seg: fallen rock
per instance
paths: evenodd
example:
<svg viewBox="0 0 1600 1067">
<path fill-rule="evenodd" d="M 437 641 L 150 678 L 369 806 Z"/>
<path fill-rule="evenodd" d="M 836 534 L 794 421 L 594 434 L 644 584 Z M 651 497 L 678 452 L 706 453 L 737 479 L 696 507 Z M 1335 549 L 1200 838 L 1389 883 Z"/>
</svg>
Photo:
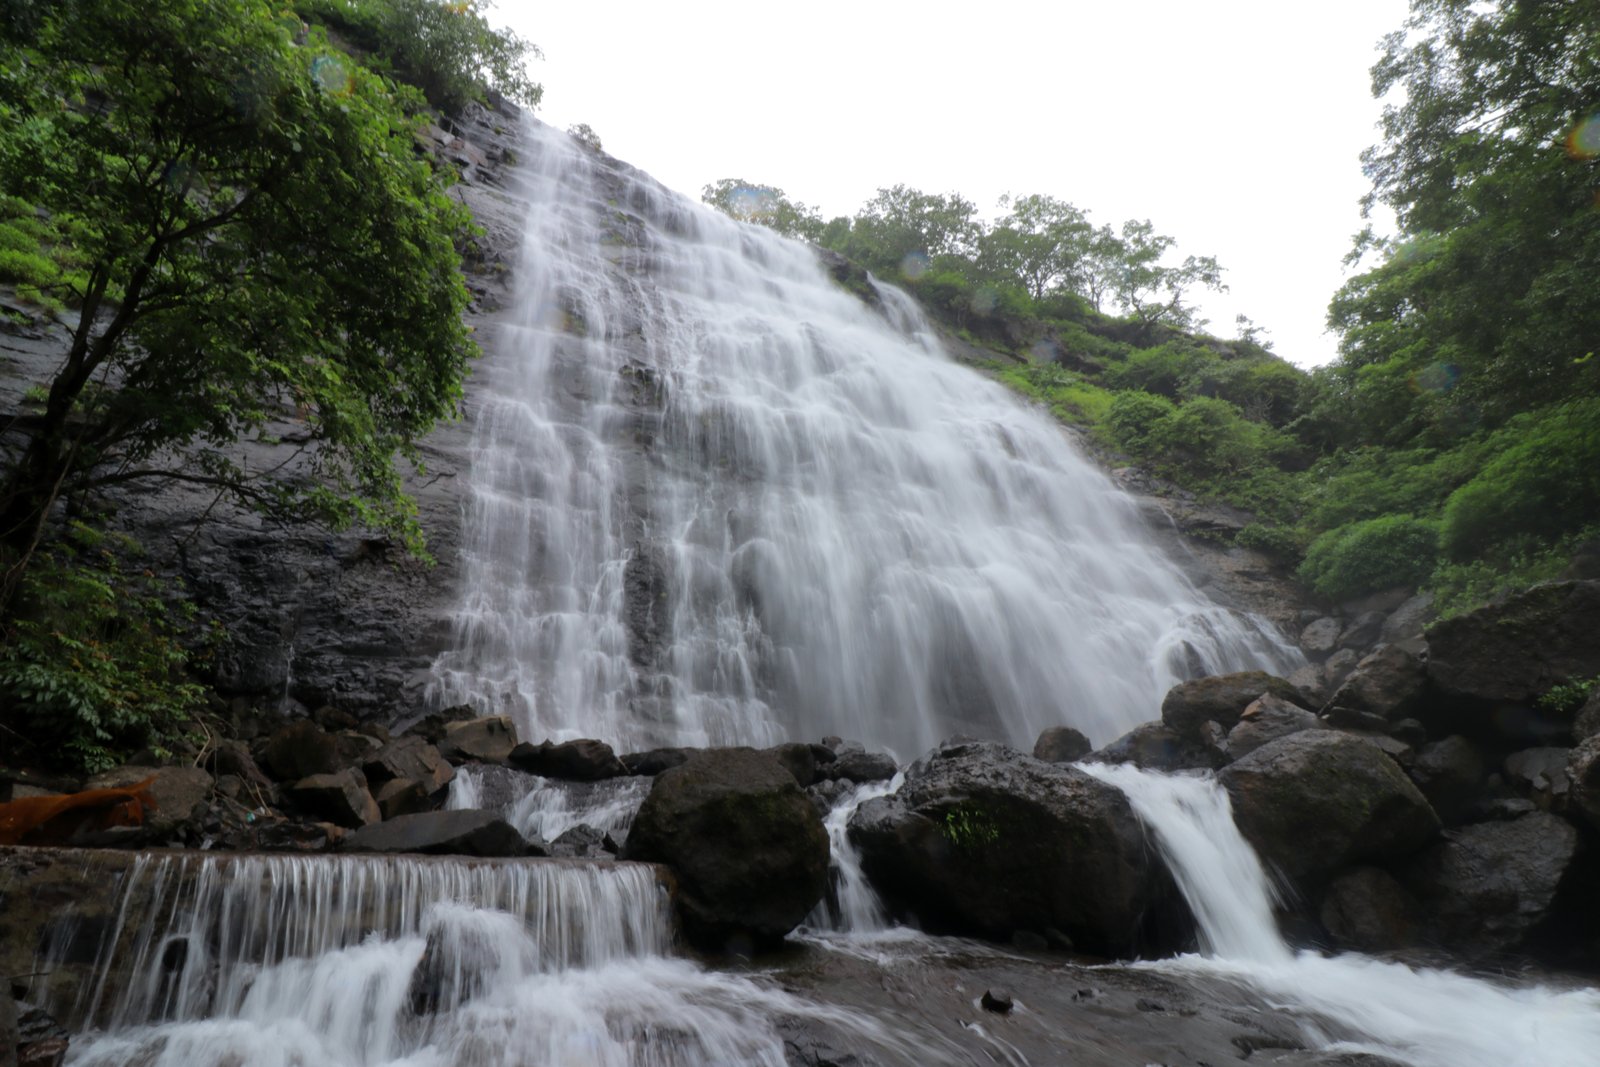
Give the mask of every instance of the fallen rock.
<svg viewBox="0 0 1600 1067">
<path fill-rule="evenodd" d="M 1299 645 L 1306 654 L 1313 656 L 1325 655 L 1333 651 L 1337 645 L 1343 627 L 1338 619 L 1331 617 L 1321 617 L 1308 624 L 1301 632 Z"/>
<path fill-rule="evenodd" d="M 1402 858 L 1428 842 L 1439 832 L 1440 821 L 1422 794 L 1393 760 L 1372 743 L 1336 730 L 1298 732 L 1271 742 L 1229 765 L 1218 777 L 1229 793 L 1238 827 L 1269 865 L 1278 867 L 1307 898 L 1338 869 L 1362 863 Z"/>
<path fill-rule="evenodd" d="M 1240 716 L 1239 721 L 1227 734 L 1225 750 L 1230 758 L 1237 759 L 1276 739 L 1305 730 L 1322 728 L 1322 724 L 1315 714 L 1286 700 L 1268 693 L 1262 696 L 1250 704 Z"/>
<path fill-rule="evenodd" d="M 544 853 L 542 848 L 530 852 L 530 843 L 513 827 L 495 813 L 474 809 L 463 809 L 404 815 L 365 827 L 346 836 L 341 843 L 341 850 L 348 852 L 406 853 L 487 857 L 516 857 Z"/>
<path fill-rule="evenodd" d="M 1456 950 L 1476 956 L 1519 950 L 1546 917 L 1578 848 L 1578 831 L 1558 816 L 1536 812 L 1511 821 L 1482 823 L 1447 832 L 1444 839 L 1405 867 L 1401 880 L 1423 905 L 1431 938 Z"/>
<path fill-rule="evenodd" d="M 537 746 L 527 743 L 518 744 L 508 753 L 511 765 L 527 772 L 548 778 L 577 781 L 593 781 L 629 775 L 629 769 L 615 754 L 610 745 L 598 740 L 582 739 L 555 744 L 548 740 Z"/>
<path fill-rule="evenodd" d="M 415 814 L 433 810 L 439 806 L 441 798 L 437 790 L 432 788 L 431 781 L 422 781 L 411 779 L 392 779 L 379 786 L 373 795 L 383 819 L 387 820 L 403 815 Z"/>
<path fill-rule="evenodd" d="M 1487 763 L 1475 744 L 1462 735 L 1457 734 L 1422 746 L 1408 773 L 1446 825 L 1454 825 L 1466 820 L 1480 796 L 1488 771 Z"/>
<path fill-rule="evenodd" d="M 84 785 L 88 790 L 125 788 L 146 779 L 154 778 L 146 790 L 155 802 L 156 810 L 147 816 L 146 826 L 157 835 L 169 833 L 180 825 L 202 818 L 215 786 L 215 780 L 211 774 L 199 767 L 144 767 L 128 765 L 91 777 Z"/>
<path fill-rule="evenodd" d="M 275 730 L 262 745 L 257 754 L 259 765 L 277 781 L 293 781 L 316 775 L 336 772 L 344 766 L 335 738 L 309 719 L 297 719 Z"/>
<path fill-rule="evenodd" d="M 1079 731 L 1069 726 L 1048 727 L 1039 735 L 1032 753 L 1034 758 L 1053 763 L 1071 763 L 1079 761 L 1094 749 L 1087 737 Z"/>
<path fill-rule="evenodd" d="M 1353 671 L 1361 658 L 1360 654 L 1351 649 L 1340 649 L 1329 656 L 1323 665 L 1323 673 L 1324 683 L 1327 688 L 1335 691 Z"/>
<path fill-rule="evenodd" d="M 423 784 L 430 794 L 446 788 L 455 776 L 455 770 L 436 747 L 419 735 L 404 735 L 381 747 L 365 761 L 362 768 L 370 785 L 377 786 L 396 780 L 409 780 Z"/>
<path fill-rule="evenodd" d="M 1391 644 L 1405 643 L 1408 647 L 1420 643 L 1425 626 L 1433 617 L 1433 595 L 1429 593 L 1420 593 L 1413 596 L 1394 609 L 1385 621 L 1379 635 L 1381 641 Z"/>
<path fill-rule="evenodd" d="M 614 857 L 619 852 L 619 846 L 610 834 L 587 824 L 579 824 L 570 828 L 555 838 L 549 845 L 549 855 L 557 857 L 604 858 Z"/>
<path fill-rule="evenodd" d="M 1161 710 L 1161 721 L 1178 736 L 1188 738 L 1198 737 L 1201 726 L 1208 721 L 1217 722 L 1225 732 L 1236 725 L 1242 712 L 1259 697 L 1269 693 L 1291 703 L 1300 704 L 1304 698 L 1294 686 L 1286 680 L 1261 671 L 1250 671 L 1194 679 L 1175 686 L 1164 697 Z"/>
<path fill-rule="evenodd" d="M 403 731 L 402 736 L 417 736 L 436 746 L 442 742 L 445 736 L 447 727 L 452 723 L 469 721 L 479 717 L 479 713 L 472 705 L 457 705 L 428 714 L 415 722 Z"/>
<path fill-rule="evenodd" d="M 514 726 L 508 717 L 496 716 L 449 723 L 445 724 L 443 737 L 438 744 L 439 752 L 454 764 L 471 761 L 498 764 L 507 764 L 511 752 L 518 744 Z"/>
<path fill-rule="evenodd" d="M 679 880 L 676 900 L 686 934 L 698 945 L 714 949 L 769 945 L 782 940 L 820 901 L 826 887 L 829 857 L 828 838 L 819 815 L 787 769 L 771 756 L 745 747 L 701 751 L 684 763 L 659 773 L 630 830 L 622 857 L 668 864 Z"/>
<path fill-rule="evenodd" d="M 1366 611 L 1356 616 L 1341 631 L 1337 641 L 1338 647 L 1342 649 L 1364 650 L 1377 642 L 1386 617 L 1382 611 Z"/>
<path fill-rule="evenodd" d="M 1428 687 L 1427 667 L 1420 658 L 1399 645 L 1385 645 L 1362 658 L 1327 703 L 1330 708 L 1342 708 L 1374 714 L 1388 720 L 1402 719 L 1410 714 L 1421 704 Z"/>
<path fill-rule="evenodd" d="M 1216 769 L 1226 764 L 1226 755 L 1220 748 L 1197 739 L 1182 738 L 1161 722 L 1150 722 L 1137 727 L 1122 737 L 1085 757 L 1085 761 L 1116 764 L 1131 763 L 1144 769 L 1167 771 Z"/>
<path fill-rule="evenodd" d="M 1532 801 L 1541 811 L 1565 811 L 1571 791 L 1571 780 L 1568 775 L 1569 758 L 1572 752 L 1569 748 L 1539 747 L 1516 752 L 1506 757 L 1503 767 L 1506 782 L 1521 795 Z"/>
<path fill-rule="evenodd" d="M 1331 882 L 1323 898 L 1319 915 L 1322 924 L 1341 946 L 1365 952 L 1382 952 L 1406 947 L 1415 943 L 1423 918 L 1421 906 L 1391 874 L 1379 868 L 1367 866 L 1345 872 Z"/>
<path fill-rule="evenodd" d="M 910 767 L 898 793 L 861 804 L 849 822 L 850 840 L 859 848 L 864 872 L 893 909 L 916 915 L 928 928 L 973 933 L 1005 941 L 1018 931 L 1060 931 L 1083 951 L 1121 956 L 1163 935 L 1157 925 L 1171 919 L 1175 891 L 1122 792 L 1072 767 L 1039 761 L 993 742 L 947 742 Z"/>
<path fill-rule="evenodd" d="M 368 790 L 364 777 L 355 769 L 347 768 L 336 773 L 312 775 L 290 784 L 285 791 L 287 799 L 297 810 L 345 828 L 359 828 L 379 821 L 382 817 L 380 809 Z"/>
</svg>

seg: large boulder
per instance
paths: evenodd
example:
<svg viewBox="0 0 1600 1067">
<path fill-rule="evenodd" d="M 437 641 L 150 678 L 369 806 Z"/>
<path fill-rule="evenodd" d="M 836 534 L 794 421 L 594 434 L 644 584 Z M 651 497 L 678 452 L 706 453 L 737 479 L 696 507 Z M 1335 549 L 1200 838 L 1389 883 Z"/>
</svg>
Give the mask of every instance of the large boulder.
<svg viewBox="0 0 1600 1067">
<path fill-rule="evenodd" d="M 1563 880 L 1572 866 L 1579 842 L 1577 830 L 1559 817 L 1536 811 L 1511 821 L 1482 823 L 1447 832 L 1445 839 L 1415 859 L 1402 873 L 1402 881 L 1425 908 L 1431 938 L 1455 950 L 1478 956 L 1519 950 L 1549 915 Z"/>
<path fill-rule="evenodd" d="M 829 842 L 820 817 L 788 769 L 771 756 L 745 747 L 699 751 L 683 764 L 659 772 L 629 832 L 622 858 L 665 863 L 679 880 L 676 900 L 686 933 L 695 944 L 714 949 L 758 947 L 781 941 L 823 897 L 828 876 Z"/>
<path fill-rule="evenodd" d="M 383 746 L 363 763 L 363 769 L 370 786 L 377 787 L 394 780 L 406 780 L 420 783 L 431 793 L 444 789 L 453 780 L 455 772 L 436 747 L 419 735 L 404 735 Z"/>
<path fill-rule="evenodd" d="M 291 784 L 286 789 L 287 798 L 296 810 L 339 826 L 355 829 L 381 820 L 381 810 L 368 790 L 364 776 L 352 767 L 335 773 L 312 775 Z"/>
<path fill-rule="evenodd" d="M 1489 768 L 1483 755 L 1474 743 L 1462 735 L 1456 734 L 1425 745 L 1419 750 L 1409 773 L 1445 825 L 1453 825 L 1467 820 L 1483 793 Z"/>
<path fill-rule="evenodd" d="M 688 760 L 695 750 L 687 748 L 673 747 L 624 754 L 620 759 L 631 775 L 654 776 L 669 768 L 680 765 Z"/>
<path fill-rule="evenodd" d="M 1331 707 L 1371 713 L 1389 720 L 1404 719 L 1421 704 L 1428 686 L 1427 667 L 1416 655 L 1399 645 L 1384 645 L 1359 661 L 1354 670 L 1339 687 L 1327 704 Z"/>
<path fill-rule="evenodd" d="M 1149 722 L 1136 727 L 1127 734 L 1085 757 L 1086 762 L 1118 764 L 1131 763 L 1143 769 L 1166 771 L 1217 769 L 1226 762 L 1226 755 L 1220 746 L 1198 739 L 1181 737 L 1162 722 Z"/>
<path fill-rule="evenodd" d="M 842 780 L 858 784 L 892 779 L 899 769 L 894 759 L 885 753 L 868 752 L 860 749 L 848 749 L 838 752 L 834 760 L 820 764 L 817 771 L 818 778 Z"/>
<path fill-rule="evenodd" d="M 1093 750 L 1092 744 L 1084 734 L 1069 726 L 1048 727 L 1038 736 L 1032 753 L 1035 758 L 1052 763 L 1072 763 L 1081 760 Z"/>
<path fill-rule="evenodd" d="M 486 857 L 517 857 L 543 853 L 543 849 L 529 842 L 512 826 L 494 813 L 475 809 L 464 809 L 403 815 L 362 828 L 346 836 L 339 845 L 345 852 L 413 853 Z"/>
<path fill-rule="evenodd" d="M 897 911 L 913 913 L 927 927 L 1006 938 L 1028 931 L 1106 955 L 1123 955 L 1161 936 L 1158 923 L 1171 917 L 1173 893 L 1169 879 L 1122 792 L 1072 767 L 1043 762 L 992 742 L 947 742 L 910 768 L 898 793 L 864 803 L 849 821 L 849 836 L 860 850 L 862 866 L 874 886 Z"/>
<path fill-rule="evenodd" d="M 593 781 L 629 775 L 629 770 L 606 742 L 590 739 L 580 739 L 557 744 L 548 740 L 537 746 L 527 743 L 517 745 L 508 755 L 511 765 L 527 772 L 548 778 L 577 781 Z"/>
<path fill-rule="evenodd" d="M 518 742 L 514 726 L 507 716 L 479 718 L 445 724 L 442 738 L 438 743 L 439 750 L 445 758 L 455 763 L 471 761 L 504 765 Z"/>
<path fill-rule="evenodd" d="M 1546 583 L 1497 603 L 1434 624 L 1428 631 L 1430 679 L 1439 691 L 1463 705 L 1456 713 L 1477 712 L 1473 720 L 1501 735 L 1517 740 L 1556 741 L 1571 739 L 1572 718 L 1535 710 L 1536 700 L 1554 686 L 1600 674 L 1600 580 Z"/>
<path fill-rule="evenodd" d="M 1422 794 L 1393 760 L 1371 742 L 1331 729 L 1298 732 L 1271 742 L 1227 766 L 1219 777 L 1229 794 L 1239 829 L 1268 863 L 1283 872 L 1307 898 L 1334 872 L 1350 865 L 1402 858 L 1424 845 L 1440 831 L 1439 819 Z"/>
<path fill-rule="evenodd" d="M 1238 759 L 1274 740 L 1304 730 L 1321 728 L 1323 724 L 1314 713 L 1269 693 L 1263 695 L 1246 708 L 1236 725 L 1228 732 L 1225 747 L 1229 758 Z"/>
<path fill-rule="evenodd" d="M 153 778 L 147 791 L 156 804 L 155 811 L 149 814 L 146 825 L 157 836 L 171 832 L 181 825 L 203 818 L 216 782 L 210 773 L 198 767 L 148 767 L 126 765 L 90 778 L 85 784 L 87 790 L 123 788 Z"/>
<path fill-rule="evenodd" d="M 1402 948 L 1415 943 L 1424 917 L 1420 905 L 1391 874 L 1377 867 L 1359 867 L 1334 878 L 1324 895 L 1319 914 L 1323 926 L 1340 945 L 1365 952 L 1380 952 Z"/>
<path fill-rule="evenodd" d="M 310 719 L 298 719 L 279 727 L 260 747 L 255 756 L 261 768 L 278 781 L 292 781 L 315 775 L 336 772 L 345 765 L 336 739 Z"/>
<path fill-rule="evenodd" d="M 1566 774 L 1572 783 L 1572 807 L 1596 829 L 1600 831 L 1600 735 L 1586 739 L 1571 752 Z"/>
<path fill-rule="evenodd" d="M 1199 737 L 1204 722 L 1215 721 L 1225 732 L 1233 727 L 1245 709 L 1261 696 L 1268 693 L 1295 704 L 1301 703 L 1305 698 L 1291 682 L 1261 671 L 1248 671 L 1189 680 L 1174 687 L 1164 697 L 1161 709 L 1161 721 L 1176 734 L 1185 738 Z"/>
</svg>

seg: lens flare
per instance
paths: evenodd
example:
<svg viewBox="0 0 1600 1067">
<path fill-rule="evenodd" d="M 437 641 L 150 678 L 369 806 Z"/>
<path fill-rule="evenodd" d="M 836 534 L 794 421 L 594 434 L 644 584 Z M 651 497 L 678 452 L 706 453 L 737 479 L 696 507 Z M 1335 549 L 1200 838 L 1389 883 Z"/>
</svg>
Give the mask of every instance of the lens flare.
<svg viewBox="0 0 1600 1067">
<path fill-rule="evenodd" d="M 981 314 L 987 314 L 993 311 L 998 304 L 999 296 L 998 292 L 994 287 L 984 286 L 976 290 L 972 295 L 970 301 L 971 306 L 974 311 Z"/>
<path fill-rule="evenodd" d="M 1429 393 L 1442 396 L 1453 390 L 1458 382 L 1460 375 L 1459 367 L 1449 363 L 1434 363 L 1420 370 L 1411 376 L 1410 384 L 1413 391 L 1419 393 Z"/>
<path fill-rule="evenodd" d="M 900 265 L 901 274 L 908 280 L 917 280 L 927 273 L 931 262 L 925 252 L 913 251 L 905 255 L 902 259 Z"/>
<path fill-rule="evenodd" d="M 1593 159 L 1600 155 L 1600 112 L 1596 112 L 1579 121 L 1569 133 L 1566 144 L 1567 153 L 1572 159 L 1585 160 Z"/>
<path fill-rule="evenodd" d="M 735 189 L 729 194 L 728 203 L 730 214 L 742 220 L 756 222 L 768 217 L 774 211 L 776 200 L 769 191 L 749 186 L 742 186 Z"/>
<path fill-rule="evenodd" d="M 1053 363 L 1058 361 L 1060 350 L 1055 342 L 1047 338 L 1035 342 L 1030 348 L 1030 357 L 1032 362 L 1039 363 Z"/>
<path fill-rule="evenodd" d="M 318 56 L 312 60 L 310 67 L 312 78 L 321 89 L 331 95 L 347 95 L 351 90 L 349 74 L 340 60 L 331 56 Z"/>
</svg>

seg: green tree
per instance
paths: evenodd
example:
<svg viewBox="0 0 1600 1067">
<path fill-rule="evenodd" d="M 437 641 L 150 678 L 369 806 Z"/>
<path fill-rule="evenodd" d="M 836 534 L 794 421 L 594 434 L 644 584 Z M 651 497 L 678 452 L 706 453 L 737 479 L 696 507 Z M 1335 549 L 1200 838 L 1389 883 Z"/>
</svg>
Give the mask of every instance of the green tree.
<svg viewBox="0 0 1600 1067">
<path fill-rule="evenodd" d="M 1188 256 L 1179 266 L 1168 266 L 1162 262 L 1176 242 L 1172 237 L 1156 234 L 1149 220 L 1129 220 L 1123 224 L 1116 252 L 1120 260 L 1112 266 L 1111 289 L 1124 312 L 1149 329 L 1161 324 L 1187 330 L 1203 324 L 1186 298 L 1195 286 L 1224 292 L 1227 287 L 1221 280 L 1222 269 L 1213 257 Z"/>
<path fill-rule="evenodd" d="M 823 235 L 824 224 L 817 210 L 801 202 L 790 200 L 781 188 L 748 182 L 740 178 L 726 178 L 705 186 L 702 191 L 702 201 L 736 219 L 766 226 L 788 237 L 817 243 Z"/>
<path fill-rule="evenodd" d="M 879 189 L 876 196 L 864 205 L 837 250 L 871 269 L 894 273 L 910 267 L 909 273 L 913 278 L 939 260 L 962 267 L 969 274 L 983 229 L 974 203 L 958 194 L 928 194 L 901 184 Z"/>
<path fill-rule="evenodd" d="M 1080 267 L 1095 232 L 1085 213 L 1069 203 L 1047 195 L 1033 194 L 1014 198 L 1002 197 L 1000 205 L 1011 210 L 978 240 L 978 261 L 982 270 L 1019 283 L 1036 302 L 1058 288 L 1079 289 Z"/>
<path fill-rule="evenodd" d="M 112 484 L 175 478 L 211 485 L 261 506 L 388 529 L 420 547 L 420 537 L 394 461 L 415 455 L 414 440 L 456 409 L 464 367 L 475 348 L 460 316 L 468 303 L 455 243 L 467 235 L 471 220 L 415 146 L 421 100 L 367 71 L 266 0 L 172 0 L 155 6 L 124 0 L 64 0 L 46 7 L 30 28 L 0 41 L 0 190 L 35 204 L 71 233 L 84 275 L 66 296 L 80 311 L 71 344 L 0 495 L 0 537 L 9 550 L 8 598 L 62 495 Z M 303 419 L 308 445 L 293 478 L 276 481 L 244 466 L 233 444 L 277 416 Z"/>
</svg>

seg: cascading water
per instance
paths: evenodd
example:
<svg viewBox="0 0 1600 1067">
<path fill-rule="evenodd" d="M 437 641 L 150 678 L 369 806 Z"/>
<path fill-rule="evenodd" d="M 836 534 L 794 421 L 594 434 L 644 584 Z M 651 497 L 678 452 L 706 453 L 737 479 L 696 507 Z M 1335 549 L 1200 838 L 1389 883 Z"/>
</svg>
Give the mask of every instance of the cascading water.
<svg viewBox="0 0 1600 1067">
<path fill-rule="evenodd" d="M 748 743 L 843 734 L 909 756 L 956 732 L 1030 743 L 1042 727 L 1069 721 L 1102 743 L 1151 716 L 1166 688 L 1188 675 L 1254 667 L 1285 670 L 1294 656 L 1262 627 L 1211 604 L 1150 543 L 1133 503 L 1072 449 L 1058 426 L 996 384 L 945 357 L 910 300 L 884 287 L 875 309 L 834 282 L 807 247 L 712 213 L 553 130 L 530 127 L 523 190 L 531 203 L 516 306 L 481 373 L 464 556 L 464 599 L 455 619 L 455 648 L 435 664 L 433 699 L 513 715 L 526 738 L 596 736 L 620 745 Z"/>
<path fill-rule="evenodd" d="M 1124 791 L 1139 819 L 1151 830 L 1198 922 L 1206 954 L 1148 964 L 1157 969 L 1226 978 L 1254 988 L 1271 1002 L 1317 1024 L 1310 1039 L 1391 1056 L 1416 1067 L 1590 1067 L 1600 1055 L 1600 990 L 1561 990 L 1505 986 L 1443 970 L 1421 969 L 1353 954 L 1326 957 L 1311 951 L 1296 953 L 1279 936 L 1272 909 L 1276 895 L 1256 855 L 1234 825 L 1226 792 L 1209 777 L 1169 776 L 1132 767 L 1088 764 L 1082 770 Z"/>
<path fill-rule="evenodd" d="M 507 821 L 527 837 L 551 841 L 573 828 L 582 824 L 613 835 L 619 842 L 630 826 L 653 781 L 647 777 L 621 777 L 592 782 L 571 782 L 551 779 L 490 766 L 460 768 L 451 783 L 446 807 L 453 809 L 496 807 Z M 491 785 L 487 777 L 501 779 Z"/>
<path fill-rule="evenodd" d="M 188 1067 L 233 1064 L 267 1067 L 321 1064 L 373 1067 L 539 1067 L 553 1063 L 615 1067 L 696 1067 L 705 1063 L 785 1067 L 784 1044 L 774 1022 L 785 1017 L 821 1021 L 850 1033 L 866 1045 L 892 1051 L 896 1043 L 884 1029 L 850 1012 L 819 1006 L 740 976 L 710 972 L 667 955 L 672 939 L 663 890 L 650 867 L 352 857 L 146 857 L 138 859 L 127 879 L 117 920 L 102 944 L 97 980 L 72 1005 L 52 1005 L 57 1015 L 87 1029 L 72 1041 L 70 1062 L 77 1067 Z"/>
</svg>

